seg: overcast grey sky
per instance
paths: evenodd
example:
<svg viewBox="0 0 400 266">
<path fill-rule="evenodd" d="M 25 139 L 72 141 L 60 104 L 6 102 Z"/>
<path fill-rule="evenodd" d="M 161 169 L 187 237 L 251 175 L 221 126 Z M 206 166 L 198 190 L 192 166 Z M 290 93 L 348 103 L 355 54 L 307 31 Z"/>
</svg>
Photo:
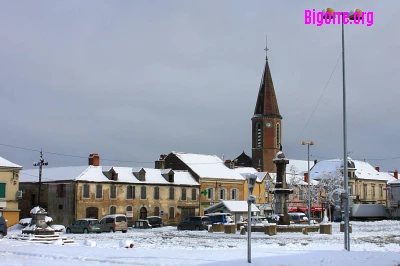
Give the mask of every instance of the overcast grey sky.
<svg viewBox="0 0 400 266">
<path fill-rule="evenodd" d="M 45 153 L 45 158 L 51 166 L 86 165 L 89 153 L 99 153 L 104 165 L 138 166 L 153 167 L 160 154 L 176 151 L 222 155 L 231 160 L 244 151 L 251 156 L 251 121 L 265 61 L 265 36 L 268 35 L 269 61 L 280 110 L 282 116 L 283 150 L 288 158 L 307 160 L 307 149 L 300 142 L 313 140 L 315 144 L 310 150 L 311 159 L 343 158 L 342 111 L 342 69 L 340 61 L 322 98 L 310 122 L 302 133 L 324 89 L 341 53 L 341 25 L 304 25 L 304 10 L 331 7 L 338 11 L 348 11 L 353 8 L 374 12 L 374 24 L 369 27 L 365 25 L 345 25 L 345 34 L 348 117 L 348 149 L 353 159 L 364 159 L 386 171 L 400 168 L 399 132 L 400 128 L 399 21 L 400 1 L 323 1 L 304 1 L 0 1 L 0 109 L 1 119 L 0 144 L 81 156 L 85 158 L 69 157 Z M 39 153 L 0 145 L 0 156 L 29 169 L 38 158 Z M 144 162 L 151 163 L 129 163 L 105 161 L 104 159 Z M 397 157 L 389 160 L 370 160 Z"/>
</svg>

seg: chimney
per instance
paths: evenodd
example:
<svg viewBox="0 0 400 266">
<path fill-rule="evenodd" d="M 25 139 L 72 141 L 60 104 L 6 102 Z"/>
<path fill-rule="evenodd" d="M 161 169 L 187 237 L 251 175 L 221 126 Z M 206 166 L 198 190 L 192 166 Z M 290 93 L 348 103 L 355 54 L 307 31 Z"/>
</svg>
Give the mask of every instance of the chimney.
<svg viewBox="0 0 400 266">
<path fill-rule="evenodd" d="M 394 173 L 394 178 L 397 179 L 398 179 L 398 170 L 395 170 Z"/>
<path fill-rule="evenodd" d="M 257 171 L 260 172 L 261 172 L 261 168 L 257 168 Z"/>
<path fill-rule="evenodd" d="M 379 167 L 375 167 L 375 170 L 379 172 L 380 172 L 380 168 Z"/>
<path fill-rule="evenodd" d="M 155 162 L 155 169 L 165 169 L 165 158 L 168 156 L 165 154 L 161 154 L 159 159 L 156 161 Z"/>
<path fill-rule="evenodd" d="M 231 168 L 231 160 L 225 160 L 224 162 L 225 166 L 228 166 L 226 167 Z"/>
<path fill-rule="evenodd" d="M 94 166 L 100 166 L 100 158 L 98 154 L 96 153 L 92 153 L 91 155 L 90 153 L 88 160 L 88 164 Z"/>
<path fill-rule="evenodd" d="M 304 182 L 308 183 L 308 173 L 304 173 Z"/>
</svg>

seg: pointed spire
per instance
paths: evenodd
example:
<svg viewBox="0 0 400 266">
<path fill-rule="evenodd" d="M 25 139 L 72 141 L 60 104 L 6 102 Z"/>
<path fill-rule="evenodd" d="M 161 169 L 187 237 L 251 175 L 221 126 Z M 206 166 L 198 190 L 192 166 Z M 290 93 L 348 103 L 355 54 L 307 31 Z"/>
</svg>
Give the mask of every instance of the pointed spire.
<svg viewBox="0 0 400 266">
<path fill-rule="evenodd" d="M 273 84 L 272 77 L 270 70 L 268 61 L 268 57 L 266 57 L 266 61 L 263 76 L 261 82 L 259 91 L 257 101 L 255 108 L 254 115 L 261 115 L 265 116 L 276 117 L 282 119 L 280 114 L 276 96 Z M 268 52 L 268 47 L 264 49 Z"/>
</svg>

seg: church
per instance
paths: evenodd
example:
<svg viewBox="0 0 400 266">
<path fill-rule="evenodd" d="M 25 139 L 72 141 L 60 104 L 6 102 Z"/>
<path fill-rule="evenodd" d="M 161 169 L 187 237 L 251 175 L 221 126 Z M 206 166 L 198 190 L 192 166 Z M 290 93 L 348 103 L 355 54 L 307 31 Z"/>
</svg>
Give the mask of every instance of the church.
<svg viewBox="0 0 400 266">
<path fill-rule="evenodd" d="M 280 114 L 268 60 L 268 56 L 266 56 L 266 60 L 261 83 L 258 93 L 257 99 L 253 116 L 251 119 L 252 121 L 252 157 L 250 157 L 243 152 L 243 153 L 233 160 L 235 166 L 242 167 L 252 167 L 262 172 L 275 172 L 275 165 L 273 164 L 273 160 L 280 149 L 282 141 L 282 117 Z"/>
</svg>

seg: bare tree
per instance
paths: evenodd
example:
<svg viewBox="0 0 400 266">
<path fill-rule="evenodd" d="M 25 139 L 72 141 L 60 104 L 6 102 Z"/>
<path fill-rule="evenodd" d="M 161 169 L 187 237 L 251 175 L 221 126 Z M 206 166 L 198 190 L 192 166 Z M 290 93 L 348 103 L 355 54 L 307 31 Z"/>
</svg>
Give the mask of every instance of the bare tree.
<svg viewBox="0 0 400 266">
<path fill-rule="evenodd" d="M 343 188 L 343 173 L 342 169 L 338 168 L 335 175 L 329 172 L 323 172 L 323 176 L 319 179 L 319 183 L 318 187 L 322 194 L 323 191 L 325 195 L 324 203 L 328 206 L 329 211 L 329 215 L 331 218 L 331 206 L 335 206 L 337 203 L 337 199 L 334 198 L 334 192 L 338 190 L 339 189 Z"/>
</svg>

